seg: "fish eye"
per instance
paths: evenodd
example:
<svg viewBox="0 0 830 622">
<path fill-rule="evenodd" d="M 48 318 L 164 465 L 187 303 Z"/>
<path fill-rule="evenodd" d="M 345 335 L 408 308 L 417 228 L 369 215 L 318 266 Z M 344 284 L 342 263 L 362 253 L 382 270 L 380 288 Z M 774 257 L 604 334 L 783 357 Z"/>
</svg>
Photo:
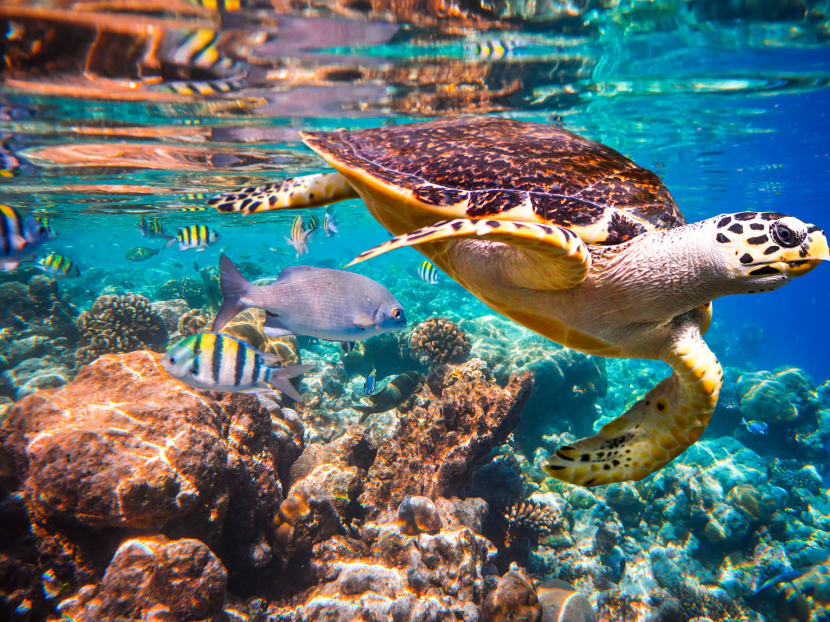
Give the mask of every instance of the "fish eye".
<svg viewBox="0 0 830 622">
<path fill-rule="evenodd" d="M 175 357 L 171 357 L 173 356 L 169 357 L 169 362 L 172 364 L 176 364 L 176 361 Z"/>
<path fill-rule="evenodd" d="M 785 247 L 793 247 L 797 246 L 804 240 L 804 233 L 795 232 L 786 225 L 780 222 L 773 223 L 771 229 L 772 236 L 777 243 Z"/>
<path fill-rule="evenodd" d="M 399 308 L 398 308 L 394 310 L 393 314 L 393 318 L 396 319 L 401 319 L 402 315 L 402 310 Z"/>
</svg>

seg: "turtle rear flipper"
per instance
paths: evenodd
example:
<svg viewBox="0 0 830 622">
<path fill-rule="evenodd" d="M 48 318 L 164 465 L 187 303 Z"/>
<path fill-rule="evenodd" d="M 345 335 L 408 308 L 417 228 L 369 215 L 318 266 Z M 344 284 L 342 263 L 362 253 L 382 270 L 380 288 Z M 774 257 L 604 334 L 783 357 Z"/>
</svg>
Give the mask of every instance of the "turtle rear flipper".
<svg viewBox="0 0 830 622">
<path fill-rule="evenodd" d="M 241 212 L 245 214 L 282 209 L 294 209 L 316 207 L 347 199 L 356 198 L 357 194 L 347 180 L 339 172 L 321 173 L 289 178 L 279 182 L 256 187 L 249 187 L 237 192 L 218 195 L 208 200 L 207 204 L 221 212 Z"/>
<path fill-rule="evenodd" d="M 469 238 L 505 244 L 497 259 L 486 264 L 478 263 L 477 270 L 494 269 L 492 277 L 512 286 L 543 290 L 571 288 L 580 283 L 587 274 L 591 264 L 591 256 L 584 242 L 570 230 L 553 225 L 518 221 L 482 219 L 455 219 L 420 228 L 410 233 L 398 236 L 357 256 L 347 267 L 395 249 L 454 238 Z"/>
<path fill-rule="evenodd" d="M 607 424 L 594 436 L 581 439 L 573 444 L 558 449 L 543 467 L 548 474 L 557 479 L 584 486 L 592 486 L 630 480 L 640 480 L 663 467 L 690 446 L 701 436 L 714 410 L 723 379 L 722 369 L 716 358 L 703 341 L 697 323 L 688 323 L 681 327 L 665 359 L 674 369 L 672 376 L 663 380 L 625 413 Z"/>
</svg>

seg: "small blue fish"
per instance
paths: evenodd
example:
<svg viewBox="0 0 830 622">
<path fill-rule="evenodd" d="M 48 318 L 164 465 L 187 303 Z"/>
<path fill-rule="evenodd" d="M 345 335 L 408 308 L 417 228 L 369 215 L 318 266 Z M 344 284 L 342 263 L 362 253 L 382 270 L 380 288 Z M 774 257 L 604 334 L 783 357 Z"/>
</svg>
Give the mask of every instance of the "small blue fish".
<svg viewBox="0 0 830 622">
<path fill-rule="evenodd" d="M 375 391 L 376 385 L 376 369 L 373 369 L 367 377 L 365 382 L 363 391 L 364 395 L 371 395 Z"/>
<path fill-rule="evenodd" d="M 753 592 L 752 596 L 756 596 L 767 589 L 776 585 L 793 581 L 805 574 L 806 570 L 797 570 L 791 569 L 779 573 L 768 580 L 761 585 Z"/>
<path fill-rule="evenodd" d="M 742 423 L 750 433 L 758 435 L 766 435 L 768 428 L 768 423 L 758 420 L 746 421 L 746 419 L 742 417 Z"/>
</svg>

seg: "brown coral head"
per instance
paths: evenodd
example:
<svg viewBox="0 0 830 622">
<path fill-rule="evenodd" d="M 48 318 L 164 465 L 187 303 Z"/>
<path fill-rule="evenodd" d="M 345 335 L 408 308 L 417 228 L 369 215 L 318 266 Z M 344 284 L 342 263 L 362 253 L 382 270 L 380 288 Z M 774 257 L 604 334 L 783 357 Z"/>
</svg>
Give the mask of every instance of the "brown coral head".
<svg viewBox="0 0 830 622">
<path fill-rule="evenodd" d="M 506 622 L 510 621 L 539 622 L 542 617 L 542 608 L 533 585 L 523 571 L 514 565 L 507 573 L 500 578 L 495 588 L 487 597 L 484 605 L 485 619 L 491 622 Z"/>
<path fill-rule="evenodd" d="M 508 543 L 519 534 L 539 538 L 555 533 L 563 527 L 563 518 L 558 512 L 548 505 L 531 501 L 524 501 L 511 505 L 504 514 L 504 518 L 507 523 L 507 539 Z"/>
<path fill-rule="evenodd" d="M 280 505 L 279 514 L 282 521 L 293 524 L 309 513 L 311 509 L 308 503 L 308 498 L 304 490 L 298 489 L 290 494 Z"/>
<path fill-rule="evenodd" d="M 421 359 L 426 359 L 430 366 L 446 363 L 462 363 L 468 359 L 471 351 L 471 343 L 468 336 L 462 328 L 447 318 L 439 317 L 434 317 L 426 320 L 415 327 L 410 338 L 410 346 L 415 356 Z"/>
<path fill-rule="evenodd" d="M 401 503 L 398 509 L 398 516 L 403 532 L 409 535 L 416 535 L 423 532 L 435 534 L 443 527 L 437 507 L 430 498 L 419 496 L 407 496 Z"/>
</svg>

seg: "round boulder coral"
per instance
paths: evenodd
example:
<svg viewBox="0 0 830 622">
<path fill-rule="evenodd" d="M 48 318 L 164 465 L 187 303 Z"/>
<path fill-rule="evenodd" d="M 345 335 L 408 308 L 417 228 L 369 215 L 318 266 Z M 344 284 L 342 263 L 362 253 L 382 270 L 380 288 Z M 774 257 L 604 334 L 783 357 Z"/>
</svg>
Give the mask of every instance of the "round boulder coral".
<svg viewBox="0 0 830 622">
<path fill-rule="evenodd" d="M 180 298 L 186 300 L 191 307 L 198 307 L 205 304 L 208 301 L 202 283 L 193 278 L 187 277 L 169 280 L 159 287 L 156 293 L 156 298 L 162 300 Z"/>
<path fill-rule="evenodd" d="M 195 334 L 203 330 L 208 325 L 212 318 L 211 314 L 202 309 L 192 309 L 183 314 L 179 319 L 177 328 L 179 333 L 183 337 Z"/>
<path fill-rule="evenodd" d="M 98 298 L 90 310 L 83 312 L 76 322 L 81 335 L 80 345 L 75 356 L 77 364 L 85 364 L 106 353 L 128 352 L 141 349 L 161 349 L 169 338 L 162 316 L 152 309 L 150 300 L 143 296 L 130 293 L 125 295 L 105 295 Z"/>
<path fill-rule="evenodd" d="M 471 351 L 471 341 L 463 329 L 449 319 L 440 317 L 432 317 L 417 325 L 410 336 L 410 346 L 414 355 L 421 359 L 426 359 L 431 367 L 445 363 L 462 363 L 468 359 Z"/>
</svg>

